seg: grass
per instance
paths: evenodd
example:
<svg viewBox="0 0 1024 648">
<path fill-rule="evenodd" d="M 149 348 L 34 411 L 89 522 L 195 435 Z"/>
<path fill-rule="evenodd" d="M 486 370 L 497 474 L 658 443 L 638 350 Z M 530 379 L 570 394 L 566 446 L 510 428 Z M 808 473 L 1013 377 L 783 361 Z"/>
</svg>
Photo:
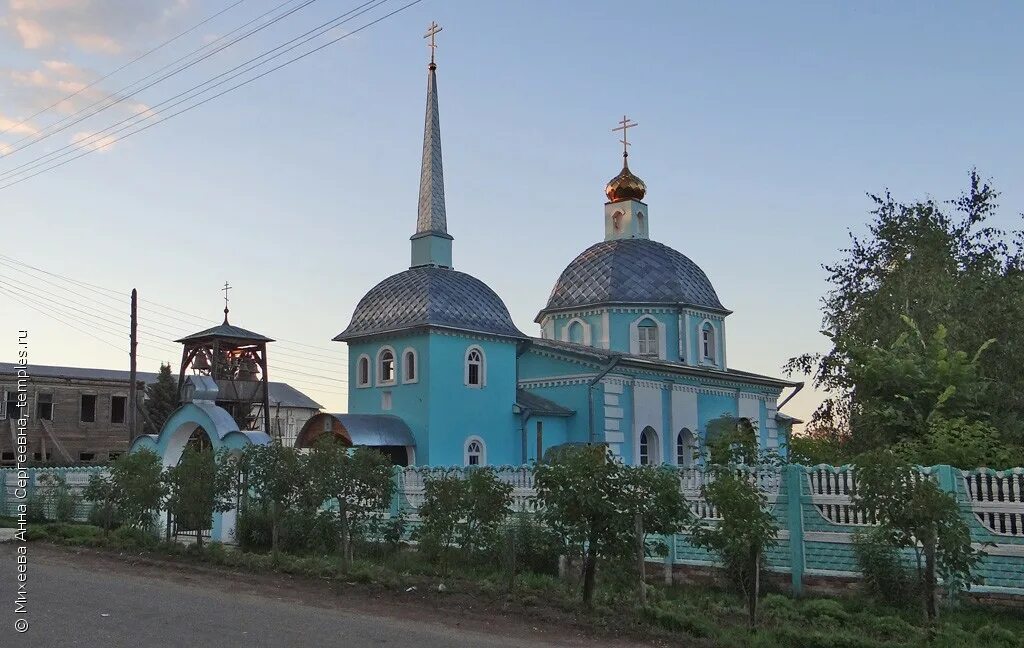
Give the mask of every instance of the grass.
<svg viewBox="0 0 1024 648">
<path fill-rule="evenodd" d="M 28 538 L 67 545 L 147 552 L 166 557 L 178 557 L 250 572 L 279 572 L 345 584 L 361 584 L 400 592 L 415 586 L 421 593 L 436 596 L 457 593 L 481 601 L 495 601 L 501 608 L 513 602 L 536 622 L 560 623 L 566 615 L 594 629 L 673 639 L 688 645 L 766 648 L 966 648 L 980 645 L 989 648 L 1024 648 L 1024 616 L 1016 611 L 970 605 L 944 608 L 938 629 L 924 628 L 920 609 L 911 603 L 906 607 L 894 607 L 863 597 L 794 599 L 778 593 L 769 593 L 761 599 L 759 627 L 751 632 L 746 625 L 746 610 L 741 598 L 730 592 L 699 586 L 649 586 L 647 607 L 639 610 L 630 605 L 632 591 L 616 585 L 614 578 L 600 584 L 594 611 L 585 611 L 579 603 L 579 588 L 551 575 L 522 572 L 510 581 L 508 573 L 469 560 L 450 565 L 444 575 L 415 551 L 403 550 L 371 559 L 357 558 L 346 572 L 338 555 L 302 555 L 247 552 L 210 542 L 202 548 L 164 542 L 156 536 L 133 529 L 118 529 L 105 536 L 97 526 L 53 523 L 29 526 Z"/>
</svg>

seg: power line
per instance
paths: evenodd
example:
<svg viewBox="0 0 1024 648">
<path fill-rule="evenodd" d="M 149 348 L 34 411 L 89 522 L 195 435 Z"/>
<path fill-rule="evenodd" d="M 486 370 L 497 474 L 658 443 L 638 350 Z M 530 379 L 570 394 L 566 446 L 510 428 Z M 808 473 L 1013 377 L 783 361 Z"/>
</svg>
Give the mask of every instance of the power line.
<svg viewBox="0 0 1024 648">
<path fill-rule="evenodd" d="M 25 294 L 25 286 L 21 286 L 4 281 L 6 277 L 0 276 L 0 285 L 19 292 L 22 297 L 42 307 L 48 307 L 63 315 L 70 311 L 84 317 L 91 318 L 96 322 L 89 322 L 92 326 L 116 335 L 124 334 L 119 328 L 110 329 L 110 326 L 118 327 L 127 326 L 124 322 L 107 318 L 79 307 L 85 305 L 56 295 L 48 291 L 41 291 L 42 297 L 34 293 Z M 297 367 L 291 363 L 274 361 L 275 369 L 308 377 L 340 383 L 347 384 L 347 378 L 331 376 L 304 371 L 305 367 L 301 366 Z M 143 329 L 139 333 L 150 339 L 152 344 L 177 352 L 177 348 L 172 340 L 162 336 L 153 334 Z"/>
<path fill-rule="evenodd" d="M 215 44 L 217 41 L 203 46 L 135 82 L 123 87 L 107 96 L 46 127 L 41 131 L 24 137 L 11 144 L 12 150 L 8 151 L 3 157 L 9 156 L 108 109 L 173 76 L 209 58 L 304 8 L 318 0 L 306 0 L 298 6 L 290 9 L 248 32 L 178 68 L 150 83 L 127 94 L 121 94 L 134 86 L 185 59 Z M 53 128 L 112 98 L 117 99 L 101 108 L 55 129 Z M 289 4 L 295 0 L 288 0 L 246 24 L 242 28 Z M 33 140 L 23 146 L 17 145 L 29 139 Z"/>
<path fill-rule="evenodd" d="M 24 274 L 33 279 L 47 283 L 67 292 L 74 292 L 54 282 L 33 275 L 24 269 L 28 268 L 38 273 L 80 286 L 97 294 L 100 298 L 110 300 L 127 299 L 127 292 L 114 289 L 86 282 L 52 272 L 20 261 L 0 253 L 0 266 L 5 266 L 13 270 Z M 203 317 L 185 312 L 171 307 L 146 300 L 139 300 L 143 304 L 152 304 L 164 309 L 185 315 L 195 320 L 213 325 L 217 324 Z M 318 356 L 328 360 L 311 360 L 325 364 L 336 362 L 344 363 L 344 359 L 327 355 L 301 351 L 293 351 L 290 353 L 314 356 Z M 277 340 L 280 342 L 289 343 L 322 350 L 324 348 L 287 340 Z M 179 318 L 172 318 L 186 324 L 190 324 L 185 320 Z M 339 352 L 346 352 L 342 347 Z M 183 335 L 188 332 L 183 330 Z"/>
<path fill-rule="evenodd" d="M 149 124 L 137 130 L 127 133 L 102 145 L 105 147 L 146 130 L 154 126 L 200 106 L 248 84 L 325 48 L 360 32 L 412 6 L 419 4 L 423 0 L 415 0 L 350 32 L 329 41 L 319 46 L 229 88 Z M 57 168 L 98 150 L 94 148 L 85 150 L 77 155 L 23 177 L 0 186 L 0 189 L 5 189 L 46 172 Z"/>
<path fill-rule="evenodd" d="M 0 173 L 0 180 L 18 176 L 68 156 L 89 145 L 99 143 L 113 135 L 138 125 L 151 119 L 159 114 L 158 109 L 174 108 L 255 69 L 320 36 L 332 28 L 349 21 L 383 4 L 390 0 L 370 0 L 326 22 L 285 43 L 251 58 L 236 66 L 150 107 L 145 116 L 132 115 L 117 122 L 78 141 L 74 141 L 66 145 Z M 78 122 L 73 122 L 61 128 L 62 130 Z M 271 57 L 270 53 L 286 48 Z M 210 84 L 223 77 L 227 77 L 216 83 Z M 98 148 L 103 148 L 107 144 L 101 144 Z M 254 64 L 252 62 L 267 59 Z"/>
<path fill-rule="evenodd" d="M 40 110 L 19 122 L 15 123 L 0 131 L 0 136 L 17 127 L 25 124 L 35 118 L 47 112 L 107 79 L 121 71 L 190 33 L 244 2 L 244 0 L 237 1 L 218 12 L 209 16 L 186 30 L 150 49 L 110 72 L 73 92 L 54 103 Z"/>
</svg>

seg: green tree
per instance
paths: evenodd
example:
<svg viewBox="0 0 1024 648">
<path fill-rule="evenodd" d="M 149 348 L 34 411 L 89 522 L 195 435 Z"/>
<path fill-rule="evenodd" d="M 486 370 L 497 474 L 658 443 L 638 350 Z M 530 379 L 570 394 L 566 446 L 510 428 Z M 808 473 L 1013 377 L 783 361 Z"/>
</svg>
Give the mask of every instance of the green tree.
<svg viewBox="0 0 1024 648">
<path fill-rule="evenodd" d="M 603 446 L 564 447 L 551 453 L 548 459 L 534 468 L 534 481 L 543 520 L 565 543 L 568 548 L 584 548 L 582 597 L 585 604 L 591 607 L 596 587 L 596 575 L 599 560 L 621 565 L 635 559 L 639 572 L 648 549 L 647 534 L 673 534 L 681 528 L 689 513 L 680 492 L 678 476 L 669 468 L 627 467 Z M 645 591 L 641 586 L 637 590 L 642 603 Z"/>
<path fill-rule="evenodd" d="M 747 602 L 749 627 L 756 627 L 760 586 L 760 578 L 765 552 L 777 543 L 775 521 L 765 496 L 758 487 L 753 468 L 727 464 L 713 467 L 707 474 L 712 478 L 702 488 L 702 496 L 717 512 L 721 519 L 710 525 L 701 520 L 695 520 L 691 534 L 692 543 L 718 554 L 735 584 L 740 590 Z"/>
<path fill-rule="evenodd" d="M 122 455 L 112 462 L 108 474 L 93 473 L 83 493 L 83 497 L 94 504 L 93 518 L 98 518 L 104 530 L 108 531 L 117 524 L 124 524 L 147 531 L 152 527 L 154 515 L 159 509 L 165 494 L 161 459 L 149 449 Z"/>
<path fill-rule="evenodd" d="M 972 547 L 969 527 L 963 519 L 955 498 L 941 490 L 933 478 L 922 475 L 920 471 L 889 450 L 876 450 L 860 458 L 857 463 L 854 495 L 855 503 L 879 524 L 874 539 L 885 538 L 895 549 L 913 549 L 917 559 L 917 569 L 925 617 L 932 624 L 938 617 L 938 579 L 942 579 L 951 591 L 971 585 L 970 570 L 983 555 Z"/>
<path fill-rule="evenodd" d="M 213 513 L 229 511 L 236 506 L 237 483 L 237 462 L 225 448 L 215 453 L 208 449 L 186 447 L 178 464 L 167 471 L 164 482 L 168 490 L 167 502 L 168 510 L 177 529 L 196 532 L 197 544 L 202 546 L 202 531 L 211 528 Z"/>
<path fill-rule="evenodd" d="M 994 339 L 999 352 L 982 354 L 976 372 L 992 381 L 975 403 L 1007 443 L 1021 446 L 1024 415 L 1024 374 L 1018 370 L 1024 362 L 1024 329 L 1018 324 L 1024 317 L 1024 238 L 1019 231 L 1008 234 L 986 224 L 996 210 L 997 192 L 972 171 L 969 188 L 960 198 L 944 203 L 928 200 L 901 204 L 889 194 L 870 196 L 875 205 L 866 235 L 852 235 L 841 261 L 824 266 L 832 287 L 823 299 L 823 331 L 833 347 L 825 354 L 806 354 L 789 360 L 788 370 L 812 375 L 815 386 L 832 394 L 817 410 L 808 427 L 833 438 L 852 437 L 854 454 L 887 442 L 885 437 L 865 432 L 857 420 L 863 400 L 873 391 L 871 376 L 859 371 L 858 352 L 869 348 L 890 349 L 907 331 L 904 314 L 925 332 L 943 329 L 949 349 L 977 349 Z"/>
<path fill-rule="evenodd" d="M 147 415 L 143 433 L 150 434 L 158 434 L 170 415 L 179 406 L 179 398 L 177 382 L 171 372 L 171 365 L 161 363 L 156 382 L 146 385 L 145 411 Z"/>
<path fill-rule="evenodd" d="M 419 510 L 422 522 L 415 532 L 415 537 L 422 542 L 427 552 L 436 555 L 446 568 L 451 548 L 458 546 L 466 556 L 476 555 L 478 551 L 493 549 L 498 541 L 502 525 L 509 515 L 512 486 L 499 478 L 492 468 L 472 468 L 464 475 L 452 473 L 426 479 L 424 501 Z"/>
<path fill-rule="evenodd" d="M 306 496 L 305 489 L 312 482 L 305 470 L 308 464 L 302 461 L 297 450 L 293 447 L 285 447 L 276 439 L 269 444 L 248 446 L 242 455 L 241 470 L 244 477 L 248 502 L 270 512 L 271 520 L 271 545 L 275 560 L 280 554 L 280 535 L 282 519 L 286 512 L 297 505 L 302 497 Z"/>
<path fill-rule="evenodd" d="M 311 499 L 318 500 L 316 506 L 329 499 L 334 501 L 337 507 L 337 519 L 343 558 L 343 569 L 348 570 L 351 566 L 354 541 L 365 537 L 377 512 L 388 508 L 395 491 L 395 484 L 392 478 L 393 467 L 388 457 L 373 449 L 361 447 L 352 451 L 330 438 L 323 438 L 306 457 L 307 465 L 306 473 L 312 481 L 310 491 L 317 494 Z"/>
<path fill-rule="evenodd" d="M 160 507 L 165 495 L 165 485 L 163 481 L 163 468 L 161 458 L 150 450 L 142 450 L 122 455 L 115 460 L 111 467 L 111 478 L 116 488 L 116 501 L 120 517 L 125 524 L 144 530 L 150 530 L 153 524 L 154 516 Z"/>
</svg>

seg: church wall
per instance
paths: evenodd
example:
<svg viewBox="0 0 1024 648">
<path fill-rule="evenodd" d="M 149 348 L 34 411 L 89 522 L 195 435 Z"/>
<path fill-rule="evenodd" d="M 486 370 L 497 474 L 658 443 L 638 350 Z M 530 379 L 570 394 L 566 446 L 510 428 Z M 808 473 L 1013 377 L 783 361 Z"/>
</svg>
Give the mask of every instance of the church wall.
<svg viewBox="0 0 1024 648">
<path fill-rule="evenodd" d="M 738 415 L 738 405 L 736 397 L 716 394 L 699 393 L 698 398 L 698 416 L 701 446 L 705 447 L 707 427 L 710 422 L 726 414 L 734 417 Z"/>
<path fill-rule="evenodd" d="M 424 463 L 429 453 L 427 428 L 428 420 L 428 408 L 423 405 L 429 402 L 430 386 L 430 349 L 426 334 L 380 338 L 367 342 L 349 344 L 349 412 L 360 414 L 389 414 L 401 417 L 410 428 L 417 442 L 416 455 L 417 463 Z M 385 345 L 394 350 L 396 357 L 396 379 L 393 385 L 377 386 L 377 354 Z M 418 365 L 416 383 L 402 382 L 405 375 L 404 351 L 409 348 L 415 349 Z M 358 388 L 358 358 L 364 354 L 370 357 L 371 365 L 370 386 Z M 390 393 L 391 407 L 385 410 L 384 392 Z"/>
<path fill-rule="evenodd" d="M 537 423 L 542 422 L 542 431 L 541 438 L 542 446 L 541 453 L 546 452 L 549 448 L 569 442 L 568 418 L 564 417 L 543 416 L 533 415 L 526 421 L 526 437 L 527 463 L 537 461 Z"/>
<path fill-rule="evenodd" d="M 517 417 L 512 410 L 515 400 L 516 378 L 516 342 L 462 334 L 434 333 L 429 336 L 429 352 L 431 363 L 429 368 L 430 402 L 438 405 L 429 409 L 429 424 L 430 445 L 426 457 L 417 456 L 418 463 L 436 465 L 463 465 L 466 441 L 471 436 L 479 436 L 486 444 L 486 461 L 487 465 L 516 464 L 521 462 L 521 432 Z M 468 387 L 465 383 L 465 361 L 467 350 L 474 345 L 479 346 L 485 354 L 485 379 L 483 388 Z"/>
</svg>

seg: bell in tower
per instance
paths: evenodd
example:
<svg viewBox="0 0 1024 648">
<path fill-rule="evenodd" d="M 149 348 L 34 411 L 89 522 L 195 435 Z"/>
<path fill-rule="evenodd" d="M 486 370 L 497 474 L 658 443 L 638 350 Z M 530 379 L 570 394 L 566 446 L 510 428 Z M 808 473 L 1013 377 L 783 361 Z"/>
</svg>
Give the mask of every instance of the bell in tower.
<svg viewBox="0 0 1024 648">
<path fill-rule="evenodd" d="M 225 294 L 224 320 L 222 324 L 193 334 L 177 340 L 183 347 L 179 376 L 179 403 L 183 398 L 182 390 L 188 375 L 211 376 L 216 383 L 218 389 L 216 404 L 231 413 L 240 430 L 263 430 L 270 434 L 269 386 L 267 364 L 267 344 L 274 341 L 265 336 L 230 324 L 228 320 L 227 291 L 231 287 L 226 283 L 224 288 Z"/>
</svg>

